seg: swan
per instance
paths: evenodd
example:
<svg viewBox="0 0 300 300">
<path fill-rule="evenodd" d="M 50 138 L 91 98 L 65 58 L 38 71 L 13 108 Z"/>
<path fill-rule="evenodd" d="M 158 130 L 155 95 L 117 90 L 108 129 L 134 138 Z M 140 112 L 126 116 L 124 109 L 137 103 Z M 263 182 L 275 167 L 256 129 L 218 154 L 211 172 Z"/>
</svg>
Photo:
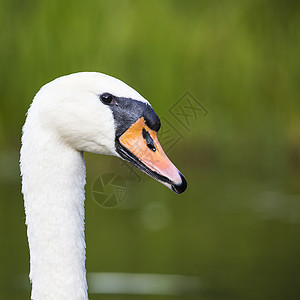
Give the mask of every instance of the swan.
<svg viewBox="0 0 300 300">
<path fill-rule="evenodd" d="M 141 170 L 178 194 L 183 193 L 187 186 L 186 180 L 165 154 L 157 139 L 157 133 L 160 127 L 160 120 L 147 100 L 132 88 L 116 78 L 96 72 L 80 72 L 60 77 L 43 86 L 35 96 L 28 111 L 22 132 L 22 142 L 20 154 L 20 165 L 30 258 L 30 272 L 29 277 L 32 285 L 31 298 L 35 300 L 62 299 L 88 299 L 85 263 L 84 206 L 85 193 L 84 191 L 86 170 L 83 155 L 84 151 L 100 154 L 113 155 L 128 161 Z"/>
</svg>

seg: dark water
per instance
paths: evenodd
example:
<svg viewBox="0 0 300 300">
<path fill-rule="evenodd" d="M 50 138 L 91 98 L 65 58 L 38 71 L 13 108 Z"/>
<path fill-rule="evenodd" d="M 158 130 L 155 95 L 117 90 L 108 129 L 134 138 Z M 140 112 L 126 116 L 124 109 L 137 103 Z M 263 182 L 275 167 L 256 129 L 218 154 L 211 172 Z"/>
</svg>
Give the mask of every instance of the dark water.
<svg viewBox="0 0 300 300">
<path fill-rule="evenodd" d="M 279 299 L 298 299 L 300 290 L 300 243 L 299 239 L 300 227 L 300 196 L 297 183 L 298 178 L 294 176 L 287 177 L 273 176 L 266 178 L 240 176 L 219 170 L 198 171 L 187 163 L 182 165 L 189 183 L 188 191 L 180 196 L 176 195 L 153 180 L 141 175 L 140 182 L 128 175 L 117 159 L 86 154 L 88 173 L 86 191 L 86 216 L 87 268 L 88 272 L 111 272 L 132 273 L 177 274 L 196 277 L 200 284 L 181 289 L 178 295 L 109 295 L 91 294 L 90 299 Z M 1 273 L 1 299 L 29 299 L 29 284 L 26 278 L 29 267 L 29 259 L 24 221 L 23 206 L 19 182 L 7 175 L 6 184 L 2 184 L 1 219 L 2 236 L 1 247 L 2 258 Z M 94 178 L 109 172 L 120 175 L 126 181 L 126 195 L 120 206 L 113 208 L 102 208 L 92 196 Z M 99 172 L 101 164 L 104 172 Z"/>
</svg>

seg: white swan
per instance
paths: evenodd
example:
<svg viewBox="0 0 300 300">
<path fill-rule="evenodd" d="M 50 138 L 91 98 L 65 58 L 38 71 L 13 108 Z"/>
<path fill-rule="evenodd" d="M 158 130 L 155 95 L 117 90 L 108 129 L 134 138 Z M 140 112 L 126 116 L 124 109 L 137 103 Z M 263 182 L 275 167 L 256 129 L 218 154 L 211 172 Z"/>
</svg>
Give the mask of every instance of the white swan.
<svg viewBox="0 0 300 300">
<path fill-rule="evenodd" d="M 22 192 L 24 196 L 27 230 L 30 253 L 30 279 L 32 283 L 31 298 L 35 300 L 60 299 L 88 299 L 85 264 L 84 205 L 85 166 L 83 155 L 83 151 L 117 156 L 127 160 L 146 173 L 178 193 L 182 193 L 186 187 L 186 180 L 165 155 L 156 137 L 160 124 L 159 119 L 149 104 L 141 95 L 124 83 L 112 77 L 99 73 L 83 72 L 61 77 L 43 86 L 34 99 L 29 110 L 23 130 L 20 164 L 22 179 Z"/>
</svg>

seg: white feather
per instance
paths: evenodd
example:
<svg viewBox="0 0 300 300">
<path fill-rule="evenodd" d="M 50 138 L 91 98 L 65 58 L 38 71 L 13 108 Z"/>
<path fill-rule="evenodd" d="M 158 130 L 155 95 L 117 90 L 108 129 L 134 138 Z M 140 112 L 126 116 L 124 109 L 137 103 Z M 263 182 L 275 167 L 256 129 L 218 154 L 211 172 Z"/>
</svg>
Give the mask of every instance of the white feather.
<svg viewBox="0 0 300 300">
<path fill-rule="evenodd" d="M 24 196 L 27 230 L 30 252 L 30 277 L 32 284 L 32 293 L 31 298 L 35 300 L 88 299 L 85 264 L 84 207 L 85 166 L 82 151 L 114 155 L 118 156 L 115 150 L 115 131 L 112 111 L 99 100 L 99 95 L 106 92 L 122 97 L 128 97 L 148 103 L 143 97 L 130 87 L 119 80 L 103 74 L 84 72 L 61 77 L 45 85 L 36 95 L 29 110 L 23 130 L 20 164 L 22 179 L 22 191 Z"/>
</svg>

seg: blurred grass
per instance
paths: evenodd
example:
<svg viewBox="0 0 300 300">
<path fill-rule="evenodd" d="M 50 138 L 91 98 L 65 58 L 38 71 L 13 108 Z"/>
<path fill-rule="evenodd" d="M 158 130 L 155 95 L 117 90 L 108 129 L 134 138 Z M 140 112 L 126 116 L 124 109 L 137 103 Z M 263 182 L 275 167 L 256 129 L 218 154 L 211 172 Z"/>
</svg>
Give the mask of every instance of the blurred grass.
<svg viewBox="0 0 300 300">
<path fill-rule="evenodd" d="M 15 132 L 23 124 L 24 114 L 33 96 L 43 84 L 61 75 L 83 70 L 96 70 L 116 76 L 138 89 L 153 105 L 160 114 L 164 112 L 188 89 L 209 108 L 210 114 L 197 133 L 202 135 L 206 142 L 223 151 L 222 145 L 228 143 L 237 150 L 242 146 L 241 154 L 250 156 L 254 150 L 252 159 L 256 160 L 261 152 L 268 153 L 280 145 L 295 147 L 300 134 L 298 117 L 300 108 L 299 61 L 299 5 L 297 1 L 190 1 L 186 3 L 178 1 L 111 1 L 107 4 L 103 1 L 51 1 L 1 1 L 1 89 L 2 93 L 1 110 L 1 146 L 16 147 Z M 273 156 L 264 155 L 270 168 L 274 160 Z M 225 156 L 230 165 L 234 161 Z"/>
<path fill-rule="evenodd" d="M 211 294 L 204 295 L 205 299 L 296 299 L 300 285 L 299 262 L 299 218 L 290 223 L 275 209 L 269 219 L 261 218 L 260 202 L 252 202 L 261 194 L 264 202 L 266 198 L 264 191 L 270 190 L 278 197 L 284 201 L 283 209 L 299 209 L 300 180 L 300 6 L 299 1 L 268 0 L 218 1 L 144 1 L 140 0 L 112 1 L 40 1 L 0 0 L 0 86 L 1 90 L 0 129 L 1 228 L 3 261 L 7 261 L 1 271 L 2 293 L 7 300 L 25 296 L 22 290 L 11 286 L 11 279 L 19 274 L 28 272 L 28 256 L 18 169 L 18 155 L 22 125 L 29 105 L 34 95 L 43 84 L 59 76 L 79 71 L 98 71 L 118 77 L 135 88 L 150 101 L 159 115 L 168 116 L 168 110 L 186 91 L 190 91 L 209 111 L 208 115 L 193 123 L 190 133 L 178 126 L 185 139 L 170 154 L 189 179 L 189 189 L 180 201 L 155 182 L 144 180 L 142 185 L 132 185 L 126 202 L 141 203 L 126 213 L 119 211 L 96 210 L 87 192 L 87 214 L 88 268 L 92 271 L 175 272 L 204 276 L 213 285 Z M 144 209 L 153 199 L 147 194 L 149 189 L 168 207 L 171 222 L 163 231 L 151 232 L 140 224 Z M 101 164 L 106 168 L 116 163 L 114 159 L 86 155 L 88 174 L 88 192 Z M 102 249 L 99 237 L 112 247 Z M 289 198 L 290 194 L 298 197 L 294 205 Z M 109 258 L 98 260 L 98 255 Z M 119 254 L 119 246 L 125 247 Z"/>
</svg>

